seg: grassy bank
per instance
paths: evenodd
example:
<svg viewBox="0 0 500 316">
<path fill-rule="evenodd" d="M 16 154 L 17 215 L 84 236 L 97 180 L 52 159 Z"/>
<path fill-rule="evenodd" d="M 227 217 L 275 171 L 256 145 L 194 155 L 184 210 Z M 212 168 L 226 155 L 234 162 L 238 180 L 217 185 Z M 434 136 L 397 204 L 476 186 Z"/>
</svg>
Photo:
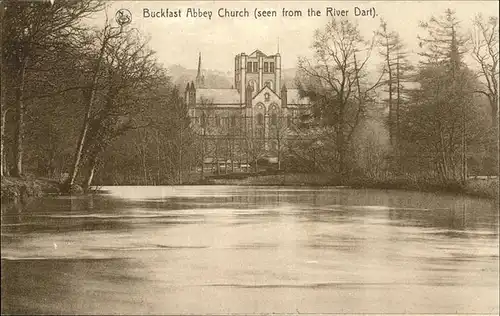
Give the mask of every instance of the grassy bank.
<svg viewBox="0 0 500 316">
<path fill-rule="evenodd" d="M 284 174 L 262 175 L 256 174 L 250 175 L 246 174 L 242 174 L 235 176 L 228 175 L 227 177 L 222 176 L 218 177 L 212 177 L 207 179 L 206 183 L 211 184 L 238 185 L 252 185 L 267 186 L 265 185 L 274 186 L 278 185 L 281 186 L 299 186 L 303 185 L 312 186 L 329 186 L 338 184 L 338 182 L 333 176 L 326 174 L 302 173 L 293 173 L 289 174 Z"/>
<path fill-rule="evenodd" d="M 428 192 L 434 192 L 453 193 L 492 199 L 498 198 L 498 179 L 471 179 L 464 185 L 456 183 L 445 184 L 426 180 L 396 179 L 384 180 L 375 180 L 367 178 L 358 178 L 349 180 L 342 184 L 354 188 L 362 188 L 385 189 Z M 322 173 L 323 174 L 305 173 L 293 173 L 291 174 L 259 175 L 247 175 L 243 174 L 234 176 L 222 176 L 209 178 L 204 182 L 208 184 L 241 185 L 261 185 L 298 186 L 302 185 L 313 186 L 339 186 L 341 183 L 338 178 L 333 175 Z"/>
<path fill-rule="evenodd" d="M 30 198 L 39 197 L 49 194 L 55 194 L 59 193 L 59 183 L 55 180 L 39 178 L 34 179 L 26 178 L 3 177 L 1 180 L 1 202 L 6 203 L 21 202 Z"/>
<path fill-rule="evenodd" d="M 350 181 L 349 186 L 356 188 L 392 189 L 399 190 L 430 192 L 455 193 L 484 198 L 494 199 L 498 198 L 498 179 L 478 180 L 468 180 L 465 184 L 453 183 L 443 184 L 443 183 L 425 180 L 395 179 L 380 181 L 369 179 L 358 179 Z"/>
</svg>

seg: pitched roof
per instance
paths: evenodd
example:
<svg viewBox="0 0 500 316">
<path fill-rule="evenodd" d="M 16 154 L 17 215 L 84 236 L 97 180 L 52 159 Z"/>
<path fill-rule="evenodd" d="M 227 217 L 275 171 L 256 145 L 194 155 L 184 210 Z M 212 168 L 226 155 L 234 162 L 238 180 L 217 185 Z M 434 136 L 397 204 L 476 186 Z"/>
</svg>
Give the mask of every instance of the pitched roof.
<svg viewBox="0 0 500 316">
<path fill-rule="evenodd" d="M 201 88 L 196 90 L 196 95 L 197 103 L 200 104 L 204 101 L 206 102 L 210 102 L 214 104 L 240 104 L 240 95 L 236 89 L 211 89 Z"/>
<path fill-rule="evenodd" d="M 262 55 L 264 57 L 268 57 L 268 56 L 258 49 L 256 50 L 249 55 L 249 57 L 258 57 Z"/>
<path fill-rule="evenodd" d="M 278 99 L 281 99 L 280 95 L 279 95 L 271 89 L 266 85 L 264 85 L 264 87 L 254 95 L 252 99 L 256 99 L 260 94 L 262 94 L 263 91 L 266 90 L 270 92 L 275 95 Z"/>
<path fill-rule="evenodd" d="M 308 98 L 307 97 L 301 98 L 299 94 L 299 90 L 297 89 L 287 89 L 287 103 L 290 105 L 296 104 L 297 105 L 307 105 L 310 103 Z"/>
</svg>

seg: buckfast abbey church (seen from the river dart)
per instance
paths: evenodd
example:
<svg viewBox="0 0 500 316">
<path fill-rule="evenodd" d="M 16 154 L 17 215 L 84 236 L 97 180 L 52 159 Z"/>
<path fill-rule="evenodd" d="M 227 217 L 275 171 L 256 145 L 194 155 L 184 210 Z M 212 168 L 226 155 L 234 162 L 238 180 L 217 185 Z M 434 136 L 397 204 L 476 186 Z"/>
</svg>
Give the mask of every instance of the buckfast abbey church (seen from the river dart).
<svg viewBox="0 0 500 316">
<path fill-rule="evenodd" d="M 278 162 L 281 150 L 291 133 L 291 128 L 298 119 L 300 115 L 309 109 L 309 101 L 305 98 L 300 98 L 298 89 L 289 89 L 282 83 L 280 54 L 267 55 L 257 49 L 249 55 L 242 53 L 235 56 L 234 85 L 232 89 L 215 89 L 205 86 L 203 77 L 201 73 L 201 54 L 199 58 L 196 82 L 188 83 L 185 92 L 185 101 L 192 124 L 202 142 L 202 153 L 205 164 L 217 161 L 230 161 L 240 165 L 244 162 L 248 163 L 265 157 L 270 161 Z"/>
</svg>

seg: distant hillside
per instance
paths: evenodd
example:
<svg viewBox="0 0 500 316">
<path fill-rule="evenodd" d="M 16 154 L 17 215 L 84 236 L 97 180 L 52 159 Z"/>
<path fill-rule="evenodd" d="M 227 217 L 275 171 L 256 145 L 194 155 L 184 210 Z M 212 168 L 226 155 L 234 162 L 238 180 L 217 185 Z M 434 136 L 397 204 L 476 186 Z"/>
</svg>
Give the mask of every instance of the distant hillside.
<svg viewBox="0 0 500 316">
<path fill-rule="evenodd" d="M 173 65 L 167 68 L 168 75 L 172 77 L 174 84 L 179 86 L 181 90 L 184 90 L 188 82 L 195 81 L 197 73 L 197 69 L 188 69 L 183 67 L 179 65 Z M 213 88 L 230 88 L 233 84 L 233 78 L 226 73 L 218 71 L 212 70 L 205 70 L 201 73 L 205 76 L 205 86 Z"/>
<path fill-rule="evenodd" d="M 221 71 L 213 70 L 203 70 L 202 73 L 205 77 L 205 86 L 212 88 L 231 88 L 234 84 L 234 75 L 232 71 L 226 73 Z M 178 65 L 172 65 L 167 68 L 169 77 L 171 75 L 173 83 L 179 87 L 183 91 L 188 82 L 195 81 L 197 73 L 197 69 L 188 69 Z M 295 80 L 296 68 L 290 68 L 288 69 L 282 69 L 282 75 L 283 83 L 286 84 L 287 88 L 295 88 Z"/>
<path fill-rule="evenodd" d="M 297 68 L 289 68 L 287 69 L 282 69 L 282 79 L 287 88 L 292 89 L 296 88 L 295 78 L 297 70 Z"/>
</svg>

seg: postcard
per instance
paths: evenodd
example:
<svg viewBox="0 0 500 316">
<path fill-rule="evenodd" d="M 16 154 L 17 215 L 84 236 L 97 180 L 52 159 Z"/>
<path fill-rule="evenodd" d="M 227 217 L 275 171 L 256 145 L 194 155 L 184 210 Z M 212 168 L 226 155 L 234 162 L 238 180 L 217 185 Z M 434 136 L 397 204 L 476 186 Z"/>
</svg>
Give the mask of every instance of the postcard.
<svg viewBox="0 0 500 316">
<path fill-rule="evenodd" d="M 499 108 L 498 1 L 172 1 L 30 0 L 1 2 L 1 211 L 2 314 L 240 315 L 425 314 L 499 314 Z"/>
</svg>

